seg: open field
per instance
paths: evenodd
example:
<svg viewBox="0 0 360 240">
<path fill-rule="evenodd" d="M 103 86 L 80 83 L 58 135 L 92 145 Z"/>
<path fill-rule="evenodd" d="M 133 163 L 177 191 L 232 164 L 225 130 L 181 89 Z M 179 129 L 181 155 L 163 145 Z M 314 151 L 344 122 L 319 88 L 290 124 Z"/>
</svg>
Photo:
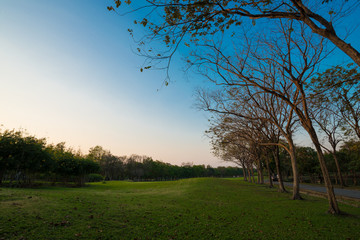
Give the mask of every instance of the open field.
<svg viewBox="0 0 360 240">
<path fill-rule="evenodd" d="M 84 188 L 62 188 L 58 187 L 35 189 L 0 189 L 0 239 L 360 239 L 360 208 L 340 204 L 341 209 L 352 215 L 335 217 L 326 213 L 327 207 L 327 200 L 318 198 L 305 196 L 306 200 L 300 201 L 292 201 L 289 194 L 281 194 L 272 189 L 257 185 L 246 183 L 239 179 L 222 179 L 203 178 L 176 181 L 172 182 L 144 182 L 140 183 L 124 182 L 118 182 L 96 183 Z"/>
</svg>

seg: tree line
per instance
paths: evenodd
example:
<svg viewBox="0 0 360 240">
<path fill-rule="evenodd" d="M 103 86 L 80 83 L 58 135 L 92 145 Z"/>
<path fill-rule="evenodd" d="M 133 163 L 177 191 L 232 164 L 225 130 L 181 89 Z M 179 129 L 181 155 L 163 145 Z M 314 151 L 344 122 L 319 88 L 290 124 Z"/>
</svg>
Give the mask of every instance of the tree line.
<svg viewBox="0 0 360 240">
<path fill-rule="evenodd" d="M 128 156 L 116 156 L 99 146 L 94 147 L 90 149 L 88 154 L 84 154 L 80 151 L 66 146 L 64 142 L 56 144 L 47 144 L 46 139 L 33 136 L 21 130 L 5 130 L 0 132 L 0 185 L 19 187 L 32 186 L 43 182 L 69 184 L 80 186 L 84 186 L 86 182 L 108 180 L 129 180 L 140 181 L 171 180 L 195 177 L 230 177 L 242 175 L 242 169 L 235 167 L 220 167 L 214 168 L 210 166 L 198 165 L 194 165 L 191 163 L 185 163 L 181 166 L 174 165 L 154 160 L 150 157 L 134 155 Z"/>
<path fill-rule="evenodd" d="M 190 162 L 184 162 L 179 166 L 152 159 L 152 157 L 135 155 L 127 156 L 118 156 L 114 155 L 108 150 L 103 149 L 100 145 L 89 149 L 88 157 L 96 162 L 100 164 L 100 172 L 105 180 L 121 180 L 128 179 L 136 181 L 171 180 L 196 177 L 227 177 L 242 176 L 243 174 L 242 169 L 238 167 L 220 167 L 214 168 L 209 165 L 195 165 Z"/>
</svg>

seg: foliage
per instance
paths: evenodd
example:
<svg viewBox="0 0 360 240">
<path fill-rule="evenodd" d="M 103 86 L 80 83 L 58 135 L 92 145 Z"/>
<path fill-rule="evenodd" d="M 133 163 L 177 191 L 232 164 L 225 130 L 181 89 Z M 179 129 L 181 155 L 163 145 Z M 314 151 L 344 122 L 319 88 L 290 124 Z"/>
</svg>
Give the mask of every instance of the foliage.
<svg viewBox="0 0 360 240">
<path fill-rule="evenodd" d="M 104 180 L 104 177 L 102 175 L 98 174 L 89 174 L 88 177 L 88 182 L 100 182 Z"/>
<path fill-rule="evenodd" d="M 298 160 L 299 166 L 298 165 L 300 175 L 304 176 L 306 175 L 310 175 L 311 182 L 316 182 L 315 178 L 321 180 L 321 176 L 320 178 L 317 177 L 321 174 L 319 163 L 318 165 L 317 155 L 316 151 L 313 148 L 309 147 L 297 147 L 296 151 Z"/>
<path fill-rule="evenodd" d="M 11 180 L 17 180 L 17 183 L 21 185 L 27 184 L 31 184 L 33 175 L 37 173 L 46 173 L 50 171 L 54 163 L 50 156 L 47 148 L 45 139 L 37 139 L 36 137 L 28 135 L 22 131 L 6 130 L 0 133 L 0 183 L 4 175 L 9 175 Z"/>
<path fill-rule="evenodd" d="M 342 145 L 339 152 L 342 154 L 342 159 L 345 164 L 343 164 L 346 172 L 353 172 L 355 173 L 360 171 L 360 141 L 352 140 L 345 142 L 343 146 Z"/>
<path fill-rule="evenodd" d="M 65 143 L 60 143 L 56 145 L 47 145 L 45 139 L 39 139 L 34 136 L 28 135 L 24 131 L 6 130 L 0 133 L 0 184 L 4 178 L 9 182 L 9 185 L 24 186 L 31 186 L 35 179 L 49 180 L 50 175 L 56 180 L 77 182 L 79 186 L 84 184 L 86 176 L 91 173 L 95 173 L 99 171 L 99 165 L 91 160 L 85 158 L 71 149 L 66 149 Z"/>
<path fill-rule="evenodd" d="M 229 177 L 242 175 L 242 169 L 235 167 L 226 167 L 212 168 L 211 166 L 197 165 L 189 165 L 179 166 L 173 165 L 159 161 L 154 161 L 151 157 L 135 155 L 119 157 L 114 155 L 109 150 L 104 150 L 101 146 L 97 146 L 89 150 L 89 154 L 85 156 L 78 151 L 66 147 L 64 141 L 55 145 L 47 145 L 45 139 L 39 139 L 33 136 L 29 136 L 24 131 L 6 130 L 0 133 L 0 184 L 5 181 L 7 185 L 14 186 L 32 186 L 35 180 L 51 182 L 75 183 L 79 186 L 84 186 L 86 181 L 91 181 L 100 180 L 100 175 L 90 175 L 100 173 L 102 174 L 101 180 L 117 180 L 130 179 L 136 181 L 170 180 L 195 177 Z"/>
<path fill-rule="evenodd" d="M 320 106 L 325 107 L 335 115 L 342 120 L 345 129 L 348 135 L 356 135 L 360 140 L 360 74 L 358 71 L 358 66 L 353 66 L 353 64 L 349 64 L 345 66 L 338 65 L 326 70 L 325 72 L 318 74 L 318 76 L 312 80 L 310 87 L 314 90 L 315 93 L 313 97 Z"/>
</svg>

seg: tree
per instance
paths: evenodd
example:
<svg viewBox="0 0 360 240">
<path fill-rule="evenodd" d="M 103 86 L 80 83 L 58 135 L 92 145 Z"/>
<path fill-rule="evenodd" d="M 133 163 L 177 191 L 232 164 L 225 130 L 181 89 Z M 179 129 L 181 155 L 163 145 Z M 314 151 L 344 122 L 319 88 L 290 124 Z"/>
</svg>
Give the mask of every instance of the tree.
<svg viewBox="0 0 360 240">
<path fill-rule="evenodd" d="M 55 145 L 51 145 L 48 147 L 52 157 L 56 163 L 55 167 L 53 171 L 56 175 L 56 176 L 66 183 L 69 182 L 76 182 L 78 186 L 84 186 L 86 178 L 90 174 L 94 173 L 98 173 L 100 168 L 99 163 L 96 162 L 89 158 L 87 158 L 79 152 L 75 152 L 72 148 L 66 148 L 64 141 Z"/>
<path fill-rule="evenodd" d="M 11 184 L 15 180 L 18 185 L 31 185 L 34 179 L 35 174 L 42 173 L 46 173 L 51 170 L 53 163 L 46 148 L 46 139 L 39 139 L 34 136 L 32 136 L 21 130 L 17 131 L 13 130 L 6 130 L 0 133 L 0 184 L 4 175 L 7 174 L 10 176 L 10 180 Z"/>
<path fill-rule="evenodd" d="M 352 173 L 353 180 L 353 184 L 356 185 L 358 181 L 357 179 L 357 175 L 356 173 L 360 171 L 360 141 L 350 140 L 351 141 L 346 141 L 341 147 L 339 152 L 343 154 L 343 158 L 347 164 L 346 165 L 348 173 Z"/>
<path fill-rule="evenodd" d="M 206 131 L 207 136 L 211 139 L 212 150 L 214 155 L 225 161 L 234 163 L 242 167 L 245 181 L 251 181 L 251 176 L 250 169 L 252 169 L 253 162 L 250 155 L 248 148 L 245 142 L 240 138 L 235 129 L 229 128 L 228 124 L 230 119 L 224 116 L 218 118 L 218 122 L 214 121 L 210 121 L 212 125 L 208 131 Z"/>
<path fill-rule="evenodd" d="M 333 157 L 335 164 L 338 178 L 339 178 L 340 184 L 343 188 L 345 186 L 342 175 L 339 161 L 337 155 L 337 148 L 338 144 L 342 141 L 342 137 L 339 132 L 342 125 L 342 120 L 334 112 L 330 110 L 332 106 L 325 106 L 330 104 L 318 100 L 322 97 L 314 99 L 317 112 L 315 113 L 313 118 L 316 123 L 326 136 L 327 140 L 331 147 L 331 150 L 324 146 L 323 148 L 330 152 Z"/>
<path fill-rule="evenodd" d="M 137 7 L 134 11 L 148 10 L 144 18 L 135 21 L 135 24 L 139 24 L 149 29 L 150 33 L 147 38 L 152 41 L 158 39 L 163 40 L 167 46 L 172 49 L 164 55 L 157 52 L 153 55 L 155 59 L 160 60 L 167 59 L 171 60 L 173 53 L 179 46 L 182 41 L 187 39 L 196 45 L 204 37 L 210 39 L 215 33 L 227 31 L 236 32 L 233 27 L 245 24 L 251 22 L 255 25 L 256 19 L 281 19 L 294 20 L 306 24 L 312 31 L 320 36 L 329 40 L 342 51 L 350 57 L 356 64 L 360 66 L 360 53 L 343 39 L 339 37 L 333 24 L 341 18 L 347 15 L 359 6 L 359 2 L 355 0 L 333 0 L 335 1 L 324 0 L 320 3 L 314 4 L 310 1 L 296 0 L 228 0 L 224 1 L 210 0 L 189 0 L 185 1 L 175 0 L 145 0 L 146 3 Z M 121 6 L 121 1 L 114 0 L 115 5 L 108 7 L 108 10 L 113 11 Z M 301 34 L 301 29 L 291 28 L 299 34 Z M 144 38 L 140 43 L 141 47 L 145 42 Z M 130 4 L 131 0 L 124 3 Z M 183 42 L 186 46 L 190 43 Z M 272 24 L 272 21 L 266 24 Z M 130 29 L 131 34 L 134 32 Z"/>
<path fill-rule="evenodd" d="M 317 158 L 317 154 L 315 150 L 309 147 L 297 147 L 297 151 L 296 152 L 299 164 L 299 172 L 304 181 L 305 175 L 309 174 L 310 178 L 311 183 L 316 183 L 316 180 L 321 172 L 321 171 L 318 164 Z M 319 179 L 321 182 L 321 177 Z"/>
<path fill-rule="evenodd" d="M 282 147 L 290 154 L 294 179 L 293 190 L 293 199 L 301 199 L 299 185 L 299 179 L 296 160 L 295 147 L 293 140 L 293 135 L 296 128 L 297 120 L 293 109 L 281 99 L 277 98 L 270 94 L 262 92 L 252 93 L 247 85 L 241 89 L 231 89 L 223 93 L 219 92 L 214 94 L 199 93 L 199 98 L 202 104 L 204 110 L 219 114 L 233 115 L 237 117 L 243 118 L 250 122 L 255 129 L 251 128 L 252 133 L 259 132 L 259 137 L 257 140 L 260 145 L 266 146 L 270 149 L 275 161 L 276 169 L 279 180 L 280 192 L 286 192 L 282 179 L 282 175 L 280 170 L 279 153 L 278 147 Z M 286 138 L 287 144 L 283 144 L 280 140 L 280 135 Z M 268 169 L 269 169 L 269 160 L 264 158 Z M 270 185 L 272 185 L 271 178 Z"/>
<path fill-rule="evenodd" d="M 316 102 L 319 104 L 324 103 L 322 104 L 328 108 L 325 109 L 340 118 L 345 123 L 344 127 L 346 128 L 348 135 L 355 134 L 360 140 L 360 74 L 358 71 L 358 66 L 353 67 L 353 63 L 346 66 L 335 66 L 318 75 L 311 83 L 310 89 L 311 87 L 316 95 Z"/>
<path fill-rule="evenodd" d="M 278 34 L 270 37 L 269 36 L 258 39 L 258 44 L 254 46 L 250 44 L 235 56 L 227 54 L 218 46 L 209 44 L 205 45 L 213 51 L 211 53 L 198 55 L 198 59 L 199 65 L 203 71 L 212 71 L 208 75 L 212 75 L 215 83 L 219 84 L 225 87 L 232 88 L 236 87 L 240 88 L 247 87 L 252 88 L 252 93 L 258 93 L 265 92 L 272 95 L 288 104 L 297 116 L 299 122 L 309 135 L 316 149 L 320 165 L 328 195 L 329 205 L 329 212 L 335 214 L 340 213 L 336 200 L 329 174 L 326 165 L 320 142 L 311 117 L 308 104 L 309 93 L 305 88 L 306 83 L 309 82 L 322 59 L 323 43 L 323 39 L 318 39 L 308 31 L 304 25 L 296 26 L 302 29 L 300 38 L 290 30 L 296 22 L 284 22 L 280 21 L 277 30 Z"/>
</svg>

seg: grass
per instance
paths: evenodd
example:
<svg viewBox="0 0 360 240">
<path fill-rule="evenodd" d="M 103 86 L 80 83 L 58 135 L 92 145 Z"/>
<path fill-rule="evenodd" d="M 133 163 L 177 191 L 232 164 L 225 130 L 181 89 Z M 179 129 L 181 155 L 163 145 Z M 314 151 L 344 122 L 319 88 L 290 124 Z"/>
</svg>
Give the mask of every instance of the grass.
<svg viewBox="0 0 360 240">
<path fill-rule="evenodd" d="M 346 205 L 340 204 L 341 209 L 352 215 L 344 216 L 332 216 L 326 213 L 328 202 L 324 199 L 308 196 L 302 201 L 296 201 L 290 200 L 290 195 L 279 193 L 267 187 L 244 182 L 239 179 L 224 179 L 201 178 L 167 182 L 118 182 L 96 183 L 84 188 L 65 188 L 57 187 L 34 189 L 18 189 L 0 188 L 0 239 L 187 239 L 360 239 L 360 209 Z"/>
</svg>

